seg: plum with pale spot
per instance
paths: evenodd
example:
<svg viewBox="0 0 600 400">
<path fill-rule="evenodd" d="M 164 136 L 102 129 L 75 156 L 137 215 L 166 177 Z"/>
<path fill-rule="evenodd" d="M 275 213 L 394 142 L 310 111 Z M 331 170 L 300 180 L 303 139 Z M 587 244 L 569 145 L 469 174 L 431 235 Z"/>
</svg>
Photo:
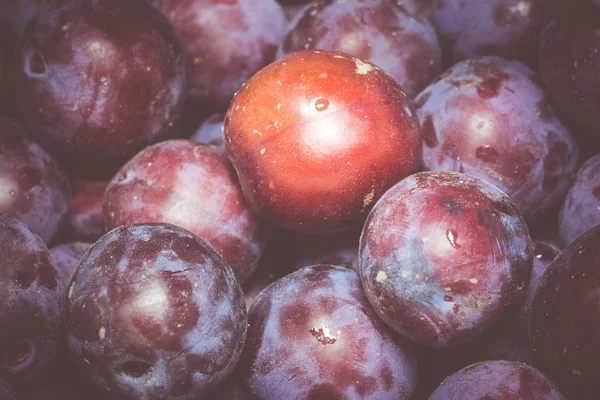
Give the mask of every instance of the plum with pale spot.
<svg viewBox="0 0 600 400">
<path fill-rule="evenodd" d="M 152 223 L 126 226 L 112 230 L 95 243 L 78 265 L 68 291 L 66 320 L 67 343 L 72 358 L 80 370 L 113 399 L 196 399 L 207 395 L 230 374 L 239 359 L 246 335 L 247 315 L 242 291 L 232 271 L 214 249 L 188 230 L 169 224 Z"/>
<path fill-rule="evenodd" d="M 416 342 L 429 347 L 446 348 L 471 342 L 521 301 L 531 277 L 533 261 L 533 246 L 526 223 L 513 201 L 496 187 L 481 179 L 471 175 L 451 172 L 420 172 L 404 179 L 385 193 L 370 213 L 364 226 L 359 248 L 359 270 L 366 295 L 378 315 L 397 332 Z"/>
</svg>

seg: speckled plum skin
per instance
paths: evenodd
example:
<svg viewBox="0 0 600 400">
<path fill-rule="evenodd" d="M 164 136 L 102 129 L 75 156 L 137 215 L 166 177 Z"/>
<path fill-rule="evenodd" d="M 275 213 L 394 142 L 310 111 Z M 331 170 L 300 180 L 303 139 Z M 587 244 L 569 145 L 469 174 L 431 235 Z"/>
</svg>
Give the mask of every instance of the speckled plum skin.
<svg viewBox="0 0 600 400">
<path fill-rule="evenodd" d="M 172 127 L 177 120 L 185 97 L 186 73 L 184 52 L 180 42 L 166 18 L 148 4 L 139 0 L 78 0 L 71 2 L 63 2 L 40 15 L 26 28 L 17 50 L 12 76 L 13 84 L 13 95 L 19 118 L 29 132 L 56 156 L 64 160 L 98 168 L 121 163 L 149 144 L 174 135 Z"/>
<path fill-rule="evenodd" d="M 465 61 L 455 65 L 416 98 L 417 111 L 423 130 L 423 163 L 426 169 L 441 170 L 470 173 L 486 180 L 499 187 L 514 200 L 528 222 L 535 223 L 554 208 L 558 208 L 567 192 L 577 170 L 579 150 L 568 130 L 555 115 L 542 89 L 536 82 L 537 77 L 531 69 L 520 63 L 493 56 L 486 56 Z"/>
<path fill-rule="evenodd" d="M 452 64 L 465 59 L 483 55 L 497 55 L 523 62 L 533 67 L 537 65 L 537 47 L 541 30 L 548 21 L 557 0 L 433 0 L 432 19 L 435 25 L 448 58 L 447 63 Z"/>
<path fill-rule="evenodd" d="M 92 245 L 91 243 L 77 242 L 73 242 L 69 243 L 65 243 L 51 248 L 50 251 L 52 258 L 53 264 L 58 273 L 59 280 L 64 284 L 65 290 L 65 297 L 67 294 L 66 289 L 69 285 L 72 277 L 77 266 L 85 253 Z"/>
<path fill-rule="evenodd" d="M 156 144 L 145 149 L 126 164 L 108 185 L 104 198 L 104 217 L 108 230 L 124 225 L 145 222 L 168 222 L 182 227 L 198 235 L 216 250 L 234 271 L 242 284 L 255 270 L 266 242 L 265 230 L 258 219 L 250 210 L 244 200 L 235 172 L 223 150 L 215 147 L 186 140 L 172 140 Z"/>
<path fill-rule="evenodd" d="M 374 203 L 390 186 L 419 169 L 421 161 L 421 132 L 413 105 L 401 88 L 390 76 L 372 64 L 339 52 L 313 50 L 294 53 L 269 65 L 251 78 L 233 99 L 226 114 L 224 127 L 225 147 L 239 177 L 244 196 L 253 211 L 276 226 L 306 233 L 331 233 L 344 231 L 361 224 Z"/>
<path fill-rule="evenodd" d="M 240 362 L 241 371 L 252 391 L 262 399 L 361 399 L 394 400 L 410 398 L 416 384 L 414 360 L 409 349 L 401 346 L 393 340 L 390 330 L 376 317 L 362 290 L 358 274 L 350 269 L 325 265 L 318 265 L 304 268 L 286 276 L 271 285 L 259 295 L 249 310 L 249 323 L 247 343 Z"/>
<path fill-rule="evenodd" d="M 0 210 L 14 215 L 27 224 L 30 229 L 41 237 L 46 243 L 50 242 L 57 232 L 62 221 L 67 217 L 71 188 L 69 181 L 62 169 L 50 155 L 27 135 L 20 124 L 14 119 L 0 117 Z"/>
<path fill-rule="evenodd" d="M 441 50 L 435 30 L 428 21 L 411 14 L 394 1 L 364 0 L 341 2 L 330 0 L 320 0 L 309 3 L 295 18 L 290 24 L 290 28 L 278 49 L 278 59 L 295 51 L 310 49 L 332 50 L 341 51 L 372 63 L 383 69 L 400 84 L 408 96 L 412 98 L 428 85 L 441 71 Z"/>
<path fill-rule="evenodd" d="M 512 200 L 493 185 L 471 175 L 449 172 L 421 172 L 406 178 L 389 190 L 377 203 L 365 222 L 359 246 L 359 270 L 365 292 L 376 313 L 397 332 L 425 346 L 446 348 L 473 341 L 479 334 L 523 299 L 531 274 L 533 262 L 533 246 L 526 223 Z"/>
<path fill-rule="evenodd" d="M 572 131 L 586 144 L 586 148 L 593 154 L 600 152 L 600 53 L 598 49 L 600 45 L 600 3 L 586 7 L 572 7 L 572 2 L 565 2 L 565 10 L 555 16 L 551 23 L 542 31 L 538 55 L 540 75 L 548 92 L 556 103 L 558 107 L 573 124 L 579 128 Z"/>
<path fill-rule="evenodd" d="M 0 303 L 2 307 L 0 313 L 0 377 L 11 383 L 21 384 L 30 381 L 41 374 L 58 352 L 59 342 L 63 332 L 64 297 L 65 287 L 58 278 L 58 274 L 52 263 L 50 252 L 41 238 L 30 231 L 24 223 L 10 215 L 0 212 L 0 253 L 3 257 L 0 261 Z"/>
<path fill-rule="evenodd" d="M 212 248 L 199 238 L 183 228 L 168 224 L 140 224 L 118 228 L 107 233 L 87 252 L 77 268 L 68 292 L 67 311 L 67 341 L 72 358 L 83 372 L 114 399 L 202 399 L 232 372 L 243 347 L 246 333 L 247 315 L 242 291 L 232 271 Z"/>
<path fill-rule="evenodd" d="M 105 232 L 105 226 L 103 214 L 103 203 L 104 193 L 108 184 L 108 180 L 76 180 L 72 182 L 72 196 L 70 200 L 69 215 L 69 229 L 76 240 L 94 241 L 101 237 Z"/>
<path fill-rule="evenodd" d="M 477 363 L 464 368 L 445 379 L 429 398 L 429 400 L 474 400 L 478 399 L 501 400 L 565 400 L 554 383 L 550 380 L 539 370 L 526 364 L 502 360 L 496 360 Z"/>
<path fill-rule="evenodd" d="M 581 167 L 578 172 L 574 183 L 569 190 L 559 213 L 558 228 L 560 237 L 564 243 L 568 244 L 578 236 L 594 226 L 600 223 L 600 154 L 597 154 L 586 161 Z"/>
<path fill-rule="evenodd" d="M 567 397 L 581 400 L 596 399 L 600 389 L 600 374 L 597 361 L 600 354 L 600 312 L 598 306 L 600 295 L 598 288 L 600 281 L 600 225 L 596 225 L 571 242 L 555 259 L 544 274 L 533 301 L 530 336 L 538 366 L 559 384 Z"/>
<path fill-rule="evenodd" d="M 154 5 L 168 18 L 181 39 L 186 50 L 189 79 L 188 91 L 191 96 L 208 99 L 226 104 L 243 83 L 259 70 L 274 60 L 276 49 L 284 34 L 287 27 L 285 16 L 281 7 L 275 0 L 157 0 L 153 0 Z"/>
</svg>

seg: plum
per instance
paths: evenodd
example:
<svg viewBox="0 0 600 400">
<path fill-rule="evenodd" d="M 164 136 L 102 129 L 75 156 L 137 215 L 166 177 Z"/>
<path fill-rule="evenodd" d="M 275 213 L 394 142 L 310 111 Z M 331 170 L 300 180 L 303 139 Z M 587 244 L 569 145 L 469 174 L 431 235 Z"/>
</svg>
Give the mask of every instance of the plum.
<svg viewBox="0 0 600 400">
<path fill-rule="evenodd" d="M 152 223 L 125 226 L 110 231 L 92 246 L 78 265 L 68 292 L 66 330 L 70 353 L 79 368 L 113 399 L 197 399 L 207 395 L 230 374 L 238 360 L 245 340 L 247 317 L 242 291 L 232 271 L 214 249 L 189 231 L 171 224 Z"/>
<path fill-rule="evenodd" d="M 14 215 L 27 224 L 30 229 L 41 237 L 46 243 L 50 242 L 58 231 L 61 223 L 67 216 L 71 191 L 71 187 L 68 179 L 62 169 L 50 155 L 27 135 L 20 124 L 15 120 L 8 118 L 0 117 L 0 210 Z"/>
<path fill-rule="evenodd" d="M 537 369 L 526 364 L 511 361 L 497 360 L 480 362 L 464 368 L 445 379 L 429 398 L 429 400 L 476 400 L 480 399 L 499 400 L 517 399 L 522 400 L 564 400 L 556 385 Z"/>
<path fill-rule="evenodd" d="M 543 275 L 533 301 L 530 328 L 530 336 L 537 365 L 559 384 L 565 396 L 580 400 L 596 399 L 600 389 L 600 372 L 597 361 L 600 356 L 600 294 L 598 288 L 600 281 L 600 225 L 596 225 L 572 241 L 554 260 Z"/>
<path fill-rule="evenodd" d="M 539 70 L 546 88 L 557 106 L 574 125 L 579 128 L 572 130 L 586 146 L 582 147 L 592 154 L 600 152 L 600 54 L 597 50 L 600 46 L 600 3 L 583 7 L 567 7 L 572 2 L 565 2 L 564 10 L 553 18 L 551 23 L 542 31 L 539 49 Z"/>
<path fill-rule="evenodd" d="M 108 185 L 104 198 L 104 217 L 108 230 L 124 225 L 145 222 L 167 222 L 183 227 L 198 235 L 215 248 L 233 270 L 242 284 L 256 268 L 266 241 L 265 232 L 261 224 L 245 203 L 235 172 L 223 150 L 212 146 L 185 140 L 169 140 L 146 148 L 127 163 Z"/>
<path fill-rule="evenodd" d="M 341 51 L 372 63 L 383 69 L 400 84 L 408 96 L 412 98 L 428 85 L 441 71 L 441 51 L 435 31 L 428 21 L 418 18 L 393 1 L 367 0 L 344 2 L 329 0 L 312 2 L 302 9 L 292 22 L 290 28 L 278 49 L 278 58 L 300 50 L 313 49 L 334 50 Z"/>
<path fill-rule="evenodd" d="M 188 92 L 192 96 L 226 104 L 243 83 L 259 70 L 274 60 L 276 49 L 283 36 L 287 24 L 282 8 L 275 0 L 237 0 L 233 1 L 197 0 L 182 1 L 176 0 L 153 0 L 154 5 L 167 17 L 183 42 L 186 51 L 189 74 Z"/>
<path fill-rule="evenodd" d="M 449 172 L 420 172 L 404 179 L 385 193 L 370 213 L 364 226 L 359 247 L 359 271 L 366 294 L 376 313 L 397 332 L 425 346 L 442 348 L 455 346 L 472 341 L 522 300 L 531 276 L 533 261 L 533 247 L 526 223 L 513 201 L 496 187 L 485 181 L 468 174 Z"/>
<path fill-rule="evenodd" d="M 248 320 L 249 324 L 247 341 L 240 363 L 240 370 L 252 392 L 264 400 L 273 399 L 410 399 L 416 382 L 414 359 L 410 349 L 395 342 L 390 330 L 376 317 L 362 290 L 359 276 L 356 272 L 346 268 L 327 265 L 317 265 L 304 268 L 280 279 L 261 292 L 249 310 Z"/>
<path fill-rule="evenodd" d="M 116 167 L 150 143 L 170 137 L 173 133 L 173 125 L 178 119 L 185 96 L 186 80 L 185 54 L 180 42 L 167 19 L 146 2 L 135 0 L 77 0 L 59 3 L 34 19 L 27 27 L 19 44 L 11 76 L 14 100 L 19 118 L 28 131 L 55 156 L 79 168 L 86 167 L 91 175 L 101 168 Z"/>
<path fill-rule="evenodd" d="M 541 31 L 552 15 L 556 4 L 560 0 L 433 0 L 432 18 L 440 37 L 447 58 L 446 63 L 450 65 L 462 60 L 483 55 L 496 55 L 520 61 L 534 67 L 538 66 L 536 52 Z"/>
<path fill-rule="evenodd" d="M 560 211 L 558 223 L 559 227 L 559 233 L 564 243 L 568 244 L 581 234 L 596 225 L 600 223 L 600 153 L 588 159 L 580 168 L 575 181 L 568 193 Z"/>
<path fill-rule="evenodd" d="M 200 143 L 210 144 L 218 147 L 224 149 L 223 129 L 225 113 L 217 113 L 209 116 L 205 119 L 190 139 L 191 140 Z"/>
<path fill-rule="evenodd" d="M 91 247 L 92 243 L 76 242 L 72 242 L 70 243 L 66 243 L 52 247 L 50 250 L 54 266 L 58 273 L 59 280 L 64 284 L 65 290 L 65 297 L 66 295 L 66 288 L 69 286 L 71 279 L 78 264 L 87 250 Z"/>
<path fill-rule="evenodd" d="M 239 177 L 243 193 L 251 209 L 267 221 L 282 228 L 307 233 L 332 233 L 346 231 L 361 224 L 374 203 L 389 187 L 420 168 L 422 138 L 414 107 L 398 83 L 375 65 L 340 52 L 311 50 L 296 52 L 267 66 L 251 78 L 233 99 L 226 114 L 224 126 L 225 147 Z"/>
<path fill-rule="evenodd" d="M 57 354 L 63 331 L 64 298 L 65 286 L 58 278 L 58 273 L 52 263 L 50 252 L 40 237 L 32 232 L 22 221 L 0 211 L 0 253 L 2 257 L 0 264 L 0 342 L 0 377 L 15 385 L 25 384 L 40 375 Z"/>
<path fill-rule="evenodd" d="M 76 240 L 95 241 L 105 233 L 105 227 L 102 208 L 103 204 L 104 193 L 109 182 L 106 180 L 74 180 L 72 184 L 73 193 L 70 201 L 69 216 L 69 227 Z"/>
<path fill-rule="evenodd" d="M 515 202 L 529 223 L 534 225 L 554 209 L 559 207 L 571 184 L 578 165 L 578 147 L 567 129 L 555 114 L 543 90 L 536 82 L 537 76 L 531 69 L 520 63 L 493 56 L 486 56 L 472 59 L 456 64 L 419 95 L 416 100 L 418 116 L 423 130 L 423 163 L 426 169 L 466 172 L 487 180 L 507 193 Z"/>
</svg>

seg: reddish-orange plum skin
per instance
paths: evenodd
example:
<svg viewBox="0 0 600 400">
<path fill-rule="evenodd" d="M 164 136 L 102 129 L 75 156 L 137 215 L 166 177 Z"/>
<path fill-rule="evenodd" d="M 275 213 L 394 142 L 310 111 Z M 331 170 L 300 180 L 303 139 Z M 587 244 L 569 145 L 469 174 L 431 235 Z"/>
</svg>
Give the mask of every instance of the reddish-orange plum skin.
<svg viewBox="0 0 600 400">
<path fill-rule="evenodd" d="M 419 169 L 421 158 L 421 134 L 414 107 L 399 84 L 375 65 L 340 52 L 326 51 L 300 51 L 275 62 L 255 74 L 234 97 L 226 114 L 224 126 L 225 147 L 238 174 L 244 195 L 250 207 L 267 221 L 282 228 L 307 233 L 329 233 L 345 231 L 363 222 L 374 203 L 391 186 Z"/>
</svg>

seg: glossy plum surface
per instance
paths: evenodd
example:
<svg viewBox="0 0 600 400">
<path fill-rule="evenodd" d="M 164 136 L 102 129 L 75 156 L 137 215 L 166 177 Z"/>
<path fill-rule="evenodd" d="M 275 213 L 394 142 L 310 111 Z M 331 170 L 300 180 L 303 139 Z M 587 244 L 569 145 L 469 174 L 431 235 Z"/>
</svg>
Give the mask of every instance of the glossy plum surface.
<svg viewBox="0 0 600 400">
<path fill-rule="evenodd" d="M 173 134 L 172 127 L 179 116 L 185 95 L 186 72 L 183 48 L 168 21 L 150 5 L 138 0 L 123 1 L 115 0 L 72 1 L 63 2 L 40 15 L 27 27 L 19 44 L 12 76 L 13 96 L 20 120 L 31 134 L 53 153 L 61 158 L 90 168 L 117 164 L 124 161 L 148 144 L 168 137 Z"/>
<path fill-rule="evenodd" d="M 486 180 L 497 186 L 510 196 L 530 223 L 536 222 L 553 209 L 559 207 L 571 184 L 578 165 L 578 148 L 568 130 L 556 116 L 543 90 L 537 83 L 535 73 L 523 64 L 498 57 L 487 56 L 471 59 L 455 65 L 417 97 L 418 116 L 423 128 L 423 162 L 426 169 L 441 170 L 470 173 Z"/>
<path fill-rule="evenodd" d="M 359 249 L 359 267 L 362 283 L 368 298 L 377 314 L 397 332 L 423 345 L 442 348 L 454 346 L 472 341 L 522 299 L 530 279 L 533 261 L 533 247 L 526 223 L 513 201 L 496 187 L 472 175 L 447 172 L 421 172 L 406 178 L 389 190 L 374 207 L 364 226 Z"/>
<path fill-rule="evenodd" d="M 600 223 L 600 154 L 597 154 L 586 161 L 578 171 L 577 176 L 566 197 L 559 214 L 559 233 L 564 243 L 568 244 L 578 236 L 594 226 Z"/>
<path fill-rule="evenodd" d="M 339 52 L 321 51 L 301 51 L 274 62 L 253 76 L 234 98 L 226 114 L 224 127 L 225 147 L 238 174 L 244 196 L 252 210 L 274 225 L 307 233 L 327 233 L 340 232 L 361 224 L 374 203 L 391 186 L 420 167 L 422 138 L 414 107 L 400 86 L 388 75 L 372 64 Z"/>
<path fill-rule="evenodd" d="M 8 118 L 0 117 L 0 210 L 14 215 L 27 224 L 30 229 L 41 237 L 46 243 L 50 242 L 57 232 L 61 223 L 67 216 L 71 191 L 70 183 L 62 169 L 50 155 L 27 135 L 20 124 L 15 120 Z"/>
<path fill-rule="evenodd" d="M 533 367 L 522 363 L 500 360 L 496 361 L 485 361 L 471 365 L 457 372 L 445 379 L 442 383 L 429 398 L 429 400 L 477 400 L 481 399 L 492 400 L 564 400 L 556 385 L 540 371 Z"/>
<path fill-rule="evenodd" d="M 440 36 L 449 65 L 462 60 L 483 55 L 496 55 L 523 62 L 533 67 L 537 66 L 537 48 L 541 30 L 548 21 L 557 0 L 434 0 L 432 13 L 434 23 Z"/>
<path fill-rule="evenodd" d="M 567 3 L 564 8 L 542 32 L 539 49 L 539 69 L 546 88 L 560 109 L 578 129 L 572 131 L 584 141 L 591 155 L 600 152 L 600 53 L 598 49 L 600 45 L 600 2 L 594 6 L 582 7 L 566 7 Z"/>
<path fill-rule="evenodd" d="M 190 139 L 191 140 L 200 143 L 204 143 L 216 146 L 220 148 L 224 149 L 223 129 L 224 129 L 224 113 L 217 113 L 209 116 L 205 119 Z"/>
<path fill-rule="evenodd" d="M 597 361 L 600 356 L 600 310 L 598 306 L 600 299 L 598 288 L 600 280 L 600 225 L 596 225 L 569 244 L 565 248 L 551 264 L 543 276 L 533 301 L 530 335 L 535 357 L 541 369 L 557 382 L 566 396 L 576 399 L 595 399 L 600 391 L 600 372 Z"/>
<path fill-rule="evenodd" d="M 188 90 L 190 95 L 224 103 L 228 102 L 231 97 L 253 74 L 274 60 L 276 49 L 287 27 L 285 16 L 281 7 L 275 0 L 242 0 L 226 1 L 204 0 L 153 0 L 154 4 L 169 20 L 184 44 L 189 72 L 189 81 Z"/>
<path fill-rule="evenodd" d="M 428 21 L 415 16 L 394 1 L 364 0 L 341 2 L 330 0 L 312 2 L 299 12 L 292 22 L 290 28 L 278 49 L 278 58 L 296 51 L 311 49 L 333 50 L 340 51 L 370 62 L 380 67 L 399 83 L 409 97 L 413 98 L 441 72 L 441 51 L 435 31 Z"/>
<path fill-rule="evenodd" d="M 78 240 L 95 241 L 105 233 L 105 226 L 102 207 L 103 203 L 104 193 L 109 182 L 106 180 L 74 180 L 72 184 L 73 193 L 70 201 L 69 214 L 69 227 L 74 237 Z"/>
<path fill-rule="evenodd" d="M 205 396 L 231 373 L 244 345 L 247 317 L 242 291 L 232 271 L 215 251 L 198 237 L 179 227 L 168 224 L 141 224 L 117 228 L 104 235 L 85 255 L 78 267 L 68 292 L 67 313 L 67 337 L 70 353 L 79 368 L 114 399 L 196 399 Z"/>
<path fill-rule="evenodd" d="M 282 278 L 261 292 L 249 310 L 249 323 L 247 343 L 240 362 L 241 371 L 252 391 L 262 399 L 395 399 L 410 399 L 416 383 L 414 360 L 409 350 L 395 342 L 389 329 L 376 317 L 362 290 L 358 273 L 347 268 L 321 265 L 304 268 Z"/>
<path fill-rule="evenodd" d="M 14 384 L 21 384 L 30 381 L 41 374 L 58 352 L 59 343 L 63 329 L 64 298 L 65 286 L 58 278 L 58 274 L 52 263 L 50 252 L 40 237 L 31 232 L 23 222 L 5 213 L 0 212 L 0 253 L 2 257 L 0 261 L 0 331 L 0 377 Z"/>
<path fill-rule="evenodd" d="M 65 243 L 51 248 L 50 251 L 54 267 L 57 271 L 59 280 L 64 284 L 65 290 L 65 295 L 67 294 L 66 289 L 69 286 L 71 279 L 78 264 L 87 250 L 91 247 L 92 243 L 76 242 L 72 242 L 70 243 Z"/>
<path fill-rule="evenodd" d="M 108 185 L 104 198 L 104 217 L 108 230 L 124 225 L 145 222 L 165 222 L 174 224 L 189 230 L 202 238 L 217 251 L 234 271 L 241 283 L 255 271 L 266 241 L 265 233 L 259 221 L 246 205 L 235 172 L 223 150 L 215 147 L 186 140 L 172 140 L 156 144 L 145 149 L 126 164 Z"/>
</svg>

